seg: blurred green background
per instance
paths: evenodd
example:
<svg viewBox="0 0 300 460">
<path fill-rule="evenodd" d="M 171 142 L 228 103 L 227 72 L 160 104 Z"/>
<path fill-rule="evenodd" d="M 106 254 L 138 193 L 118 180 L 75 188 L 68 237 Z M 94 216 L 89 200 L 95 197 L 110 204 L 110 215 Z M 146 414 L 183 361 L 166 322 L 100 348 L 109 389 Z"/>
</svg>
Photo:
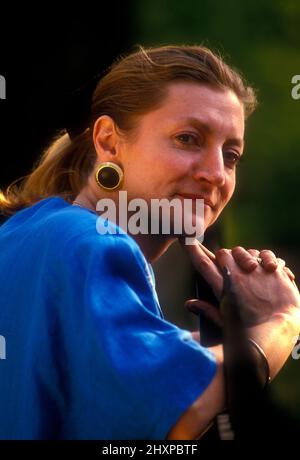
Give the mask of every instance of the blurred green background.
<svg viewBox="0 0 300 460">
<path fill-rule="evenodd" d="M 300 217 L 298 210 L 300 163 L 300 100 L 294 100 L 291 95 L 293 75 L 300 75 L 300 0 L 270 0 L 252 1 L 226 0 L 133 0 L 133 37 L 136 43 L 148 46 L 174 43 L 181 44 L 203 44 L 221 52 L 227 62 L 240 70 L 250 84 L 257 89 L 259 105 L 257 110 L 248 121 L 244 161 L 239 167 L 236 193 L 231 203 L 225 211 L 218 226 L 219 244 L 228 247 L 240 245 L 262 249 L 271 248 L 281 257 L 285 259 L 299 279 L 300 273 L 299 245 Z M 159 296 L 167 317 L 182 326 L 195 328 L 198 324 L 182 309 L 183 301 L 192 294 L 191 270 L 189 263 L 176 245 L 155 266 Z M 300 360 L 290 360 L 272 385 L 272 394 L 278 405 L 300 420 Z"/>
</svg>

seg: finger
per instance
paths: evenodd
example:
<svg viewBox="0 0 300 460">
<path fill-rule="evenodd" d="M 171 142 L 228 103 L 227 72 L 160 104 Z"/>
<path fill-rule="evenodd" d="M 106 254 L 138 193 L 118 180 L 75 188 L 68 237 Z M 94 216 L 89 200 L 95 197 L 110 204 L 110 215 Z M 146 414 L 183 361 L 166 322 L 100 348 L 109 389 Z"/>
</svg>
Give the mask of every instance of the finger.
<svg viewBox="0 0 300 460">
<path fill-rule="evenodd" d="M 283 269 L 286 273 L 292 282 L 293 281 L 295 280 L 295 276 L 294 274 L 288 267 L 284 266 Z"/>
<path fill-rule="evenodd" d="M 262 260 L 262 264 L 261 264 L 266 271 L 269 272 L 273 272 L 277 269 L 278 265 L 277 259 L 275 255 L 272 251 L 268 250 L 262 250 L 261 252 L 260 250 L 259 256 Z"/>
<path fill-rule="evenodd" d="M 203 246 L 199 244 L 200 243 L 196 240 L 195 244 L 191 244 L 187 245 L 182 244 L 182 247 L 186 252 L 190 258 L 195 268 L 202 276 L 212 288 L 217 297 L 219 298 L 222 292 L 223 284 L 223 278 L 216 263 L 207 255 L 202 248 Z"/>
<path fill-rule="evenodd" d="M 222 322 L 220 313 L 218 309 L 214 306 L 204 301 L 196 299 L 192 299 L 185 302 L 185 306 L 189 311 L 194 313 L 198 315 L 200 313 L 204 314 L 207 318 L 211 319 L 215 324 L 221 327 L 222 327 Z"/>
<path fill-rule="evenodd" d="M 295 276 L 293 272 L 287 267 L 284 265 L 286 264 L 285 260 L 281 259 L 282 258 L 277 258 L 277 265 L 278 269 L 283 269 L 291 281 L 293 281 L 295 280 Z"/>
<path fill-rule="evenodd" d="M 258 264 L 257 257 L 253 257 L 247 250 L 240 246 L 236 246 L 238 247 L 233 248 L 231 252 L 234 259 L 241 269 L 247 272 L 250 272 L 257 268 Z"/>
<path fill-rule="evenodd" d="M 294 282 L 295 278 L 295 276 L 293 272 L 287 267 L 284 265 L 286 264 L 285 260 L 281 259 L 282 258 L 277 258 L 278 268 L 278 269 L 282 269 L 286 274 L 289 277 L 290 281 Z"/>
<path fill-rule="evenodd" d="M 203 251 L 209 258 L 215 262 L 216 258 L 214 253 L 212 252 L 202 244 L 199 241 L 198 243 L 200 247 Z"/>
<path fill-rule="evenodd" d="M 277 268 L 280 269 L 284 269 L 286 263 L 285 260 L 281 259 L 282 258 L 278 258 L 276 259 L 277 263 Z"/>
<path fill-rule="evenodd" d="M 212 252 L 201 243 L 195 238 L 192 244 L 196 245 L 200 245 L 199 246 L 206 255 L 213 261 L 215 261 L 216 258 L 214 253 Z M 185 246 L 186 244 L 186 238 L 178 238 L 179 241 L 182 246 Z"/>
<path fill-rule="evenodd" d="M 232 255 L 232 254 L 231 250 L 224 248 L 217 250 L 216 256 L 216 260 L 218 265 L 221 270 L 221 272 L 223 272 L 225 265 L 229 270 L 230 271 L 236 271 L 237 267 L 236 263 Z"/>
<path fill-rule="evenodd" d="M 251 255 L 252 256 L 255 258 L 258 258 L 259 256 L 259 250 L 255 249 L 249 249 L 247 250 Z"/>
</svg>

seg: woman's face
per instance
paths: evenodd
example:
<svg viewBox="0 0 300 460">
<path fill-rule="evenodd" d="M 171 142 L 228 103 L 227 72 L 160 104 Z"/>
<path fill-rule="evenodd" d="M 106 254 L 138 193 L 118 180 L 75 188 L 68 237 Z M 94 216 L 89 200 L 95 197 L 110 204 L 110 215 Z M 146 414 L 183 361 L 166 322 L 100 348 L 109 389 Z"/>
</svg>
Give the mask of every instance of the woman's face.
<svg viewBox="0 0 300 460">
<path fill-rule="evenodd" d="M 166 198 L 170 200 L 174 198 L 204 198 L 205 229 L 214 222 L 230 199 L 234 191 L 236 176 L 236 166 L 243 152 L 244 120 L 243 106 L 232 91 L 215 89 L 208 86 L 192 83 L 178 82 L 168 86 L 168 95 L 160 107 L 140 117 L 135 140 L 122 146 L 121 162 L 124 169 L 124 188 L 128 193 L 128 199 L 143 198 L 148 201 L 152 198 Z"/>
</svg>

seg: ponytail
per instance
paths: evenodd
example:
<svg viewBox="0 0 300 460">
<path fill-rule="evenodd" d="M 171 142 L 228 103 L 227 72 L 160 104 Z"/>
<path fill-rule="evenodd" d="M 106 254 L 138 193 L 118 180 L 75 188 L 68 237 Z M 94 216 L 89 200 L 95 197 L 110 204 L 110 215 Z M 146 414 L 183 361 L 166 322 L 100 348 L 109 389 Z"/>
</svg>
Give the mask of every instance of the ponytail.
<svg viewBox="0 0 300 460">
<path fill-rule="evenodd" d="M 47 197 L 58 195 L 71 202 L 86 183 L 88 176 L 92 170 L 96 157 L 91 137 L 90 129 L 86 129 L 83 133 L 71 140 L 69 136 L 66 132 L 61 132 L 59 135 L 45 151 L 33 168 L 33 171 L 28 175 L 14 181 L 4 192 L 0 190 L 0 213 L 8 216 L 13 214 L 22 208 L 27 207 Z"/>
</svg>

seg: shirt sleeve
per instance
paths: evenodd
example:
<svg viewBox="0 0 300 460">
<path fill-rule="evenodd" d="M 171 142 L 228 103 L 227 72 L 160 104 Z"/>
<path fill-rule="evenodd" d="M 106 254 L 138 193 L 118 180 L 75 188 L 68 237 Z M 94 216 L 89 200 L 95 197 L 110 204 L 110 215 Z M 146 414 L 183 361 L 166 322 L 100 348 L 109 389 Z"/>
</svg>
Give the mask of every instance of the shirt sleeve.
<svg viewBox="0 0 300 460">
<path fill-rule="evenodd" d="M 175 326 L 161 317 L 155 295 L 147 277 L 144 258 L 138 247 L 130 237 L 122 235 L 98 235 L 98 238 L 81 237 L 80 243 L 69 242 L 64 254 L 65 264 L 60 276 L 62 321 L 66 342 L 65 365 L 72 376 L 69 382 L 72 399 L 69 405 L 69 429 L 80 438 L 99 439 L 164 439 L 184 411 L 197 399 L 210 383 L 216 371 L 215 356 L 194 340 L 189 332 Z"/>
</svg>

